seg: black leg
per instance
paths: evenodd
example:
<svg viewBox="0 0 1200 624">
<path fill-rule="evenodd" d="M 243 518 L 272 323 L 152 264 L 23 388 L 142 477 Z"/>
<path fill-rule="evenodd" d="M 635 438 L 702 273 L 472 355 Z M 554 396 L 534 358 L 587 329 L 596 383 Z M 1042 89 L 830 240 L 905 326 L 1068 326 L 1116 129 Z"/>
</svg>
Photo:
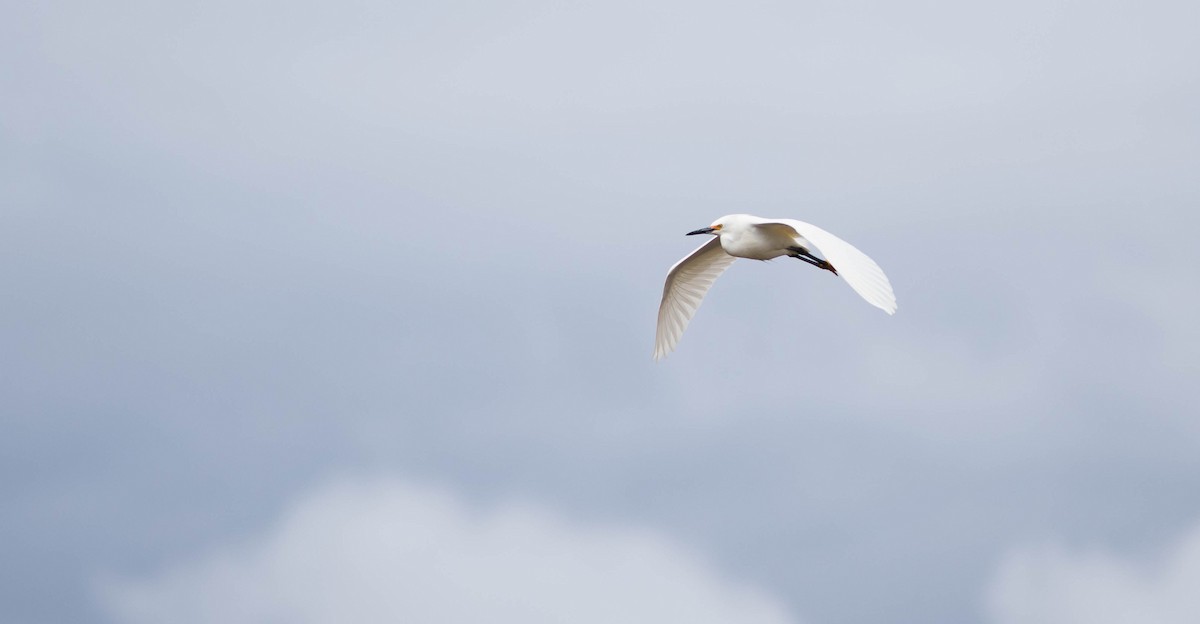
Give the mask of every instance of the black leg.
<svg viewBox="0 0 1200 624">
<path fill-rule="evenodd" d="M 819 268 L 830 271 L 837 276 L 837 270 L 828 262 L 813 255 L 802 247 L 788 247 L 789 251 L 793 252 L 788 256 L 799 259 Z"/>
</svg>

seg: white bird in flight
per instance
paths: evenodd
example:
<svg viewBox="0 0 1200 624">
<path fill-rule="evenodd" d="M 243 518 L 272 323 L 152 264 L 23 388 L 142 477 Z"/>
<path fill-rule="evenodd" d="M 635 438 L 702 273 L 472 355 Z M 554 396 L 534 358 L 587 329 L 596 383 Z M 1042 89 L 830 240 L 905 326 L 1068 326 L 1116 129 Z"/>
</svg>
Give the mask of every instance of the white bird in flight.
<svg viewBox="0 0 1200 624">
<path fill-rule="evenodd" d="M 659 310 L 654 353 L 654 360 L 661 359 L 674 349 L 712 284 L 738 257 L 761 260 L 767 260 L 786 255 L 800 260 L 844 278 L 854 290 L 868 302 L 891 315 L 897 310 L 897 303 L 889 281 L 878 265 L 855 247 L 819 227 L 795 219 L 770 219 L 742 214 L 723 216 L 708 227 L 688 232 L 687 235 L 710 234 L 714 237 L 672 266 L 667 275 Z M 824 258 L 812 254 L 818 251 Z"/>
</svg>

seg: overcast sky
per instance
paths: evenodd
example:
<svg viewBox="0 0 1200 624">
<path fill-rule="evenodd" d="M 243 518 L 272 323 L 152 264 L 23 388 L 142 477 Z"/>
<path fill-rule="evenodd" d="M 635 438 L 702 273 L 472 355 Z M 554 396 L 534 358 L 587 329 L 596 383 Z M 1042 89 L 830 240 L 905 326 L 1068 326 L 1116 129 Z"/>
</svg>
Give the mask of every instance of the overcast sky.
<svg viewBox="0 0 1200 624">
<path fill-rule="evenodd" d="M 9 3 L 0 13 L 0 618 L 19 624 L 181 622 L 729 622 L 830 624 L 1195 622 L 1200 619 L 1200 277 L 1200 215 L 1200 6 L 1193 2 L 726 2 L 154 2 Z M 799 262 L 736 263 L 717 284 L 671 358 L 651 361 L 655 314 L 666 269 L 698 242 L 684 233 L 733 212 L 809 220 L 860 246 L 888 272 L 900 303 L 893 318 L 866 304 L 843 282 Z"/>
</svg>

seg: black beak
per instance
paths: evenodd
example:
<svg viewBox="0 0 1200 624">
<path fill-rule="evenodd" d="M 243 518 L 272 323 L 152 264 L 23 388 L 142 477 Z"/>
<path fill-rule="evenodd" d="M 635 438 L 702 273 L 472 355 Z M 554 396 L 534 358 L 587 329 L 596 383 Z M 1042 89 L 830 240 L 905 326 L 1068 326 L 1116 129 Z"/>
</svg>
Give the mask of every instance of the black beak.
<svg viewBox="0 0 1200 624">
<path fill-rule="evenodd" d="M 714 228 L 710 227 L 705 227 L 707 228 L 703 228 L 686 233 L 687 236 L 703 234 L 710 234 L 714 232 Z"/>
</svg>

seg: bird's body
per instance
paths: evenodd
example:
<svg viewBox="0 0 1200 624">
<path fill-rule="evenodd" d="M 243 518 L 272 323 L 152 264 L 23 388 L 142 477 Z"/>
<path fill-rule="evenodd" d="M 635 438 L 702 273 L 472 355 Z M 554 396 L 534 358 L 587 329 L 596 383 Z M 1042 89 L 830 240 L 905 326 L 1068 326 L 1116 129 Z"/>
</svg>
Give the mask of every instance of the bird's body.
<svg viewBox="0 0 1200 624">
<path fill-rule="evenodd" d="M 759 260 L 768 260 L 789 254 L 788 248 L 798 246 L 807 247 L 807 241 L 797 234 L 793 234 L 785 228 L 765 227 L 770 221 L 762 220 L 764 224 L 747 223 L 745 227 L 739 227 L 735 225 L 726 225 L 722 227 L 718 236 L 722 250 L 726 253 L 735 257 Z M 734 215 L 734 217 L 745 217 L 749 219 L 758 219 L 747 215 Z M 756 225 L 764 225 L 764 227 L 754 227 Z"/>
<path fill-rule="evenodd" d="M 768 260 L 782 256 L 790 256 L 841 276 L 868 302 L 890 314 L 896 311 L 896 301 L 888 280 L 876 263 L 850 244 L 818 227 L 794 219 L 769 219 L 741 214 L 722 217 L 709 227 L 693 231 L 688 235 L 713 234 L 713 238 L 674 265 L 668 273 L 659 310 L 654 359 L 661 359 L 674 348 L 713 282 L 738 258 Z M 814 250 L 820 253 L 824 258 L 813 255 Z"/>
</svg>

